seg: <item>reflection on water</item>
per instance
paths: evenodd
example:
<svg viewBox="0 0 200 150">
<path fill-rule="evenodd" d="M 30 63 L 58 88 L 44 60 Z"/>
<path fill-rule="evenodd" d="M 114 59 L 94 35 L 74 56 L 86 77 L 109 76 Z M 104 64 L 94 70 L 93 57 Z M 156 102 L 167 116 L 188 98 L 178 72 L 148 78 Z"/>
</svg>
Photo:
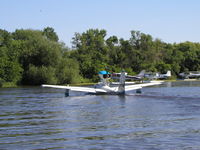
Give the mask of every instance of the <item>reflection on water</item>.
<svg viewBox="0 0 200 150">
<path fill-rule="evenodd" d="M 195 150 L 200 149 L 200 145 L 199 141 L 200 137 L 200 92 L 200 82 L 170 82 L 160 86 L 144 88 L 142 94 L 129 93 L 124 96 L 113 96 L 105 95 L 101 96 L 89 95 L 64 97 L 64 90 L 50 89 L 37 87 L 33 88 L 4 88 L 0 89 L 0 149 L 77 149 L 153 149 L 157 150 L 162 149 L 193 149 Z"/>
</svg>

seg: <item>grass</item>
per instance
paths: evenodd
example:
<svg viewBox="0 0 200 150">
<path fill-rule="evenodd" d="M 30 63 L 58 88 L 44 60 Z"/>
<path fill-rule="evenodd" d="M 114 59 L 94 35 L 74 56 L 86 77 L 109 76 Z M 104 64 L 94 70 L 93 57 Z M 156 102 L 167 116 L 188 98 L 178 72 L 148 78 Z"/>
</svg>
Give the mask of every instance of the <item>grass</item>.
<svg viewBox="0 0 200 150">
<path fill-rule="evenodd" d="M 97 84 L 95 83 L 78 83 L 74 84 L 68 84 L 71 86 L 87 86 Z"/>
<path fill-rule="evenodd" d="M 17 83 L 9 82 L 4 82 L 1 87 L 6 88 L 15 87 L 19 87 L 15 84 Z"/>
</svg>

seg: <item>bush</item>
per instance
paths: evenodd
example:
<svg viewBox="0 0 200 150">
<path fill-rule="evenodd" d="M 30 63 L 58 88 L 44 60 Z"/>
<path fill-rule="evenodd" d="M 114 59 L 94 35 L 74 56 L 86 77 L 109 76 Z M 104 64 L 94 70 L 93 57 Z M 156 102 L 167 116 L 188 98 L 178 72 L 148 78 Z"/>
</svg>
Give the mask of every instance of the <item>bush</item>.
<svg viewBox="0 0 200 150">
<path fill-rule="evenodd" d="M 62 59 L 58 67 L 56 73 L 57 71 L 56 75 L 58 79 L 58 84 L 69 84 L 80 83 L 81 81 L 81 76 L 79 74 L 79 67 L 78 62 L 72 59 L 68 59 L 70 58 L 66 59 Z"/>
<path fill-rule="evenodd" d="M 51 67 L 44 67 L 46 66 L 37 67 L 33 65 L 31 65 L 30 64 L 29 69 L 26 74 L 26 83 L 30 85 L 39 85 L 47 83 L 50 84 L 56 84 L 57 82 L 57 80 L 55 76 L 55 69 Z"/>
<path fill-rule="evenodd" d="M 5 81 L 1 78 L 0 79 L 0 87 L 2 87 Z"/>
</svg>

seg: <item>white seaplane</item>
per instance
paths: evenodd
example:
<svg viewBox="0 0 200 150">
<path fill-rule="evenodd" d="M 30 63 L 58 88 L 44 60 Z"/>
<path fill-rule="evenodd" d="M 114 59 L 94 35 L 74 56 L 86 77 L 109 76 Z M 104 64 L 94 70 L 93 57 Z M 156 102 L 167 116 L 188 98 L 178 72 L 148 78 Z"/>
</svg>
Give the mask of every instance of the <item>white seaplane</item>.
<svg viewBox="0 0 200 150">
<path fill-rule="evenodd" d="M 142 70 L 139 74 L 134 76 L 128 75 L 127 71 L 126 73 L 125 71 L 125 79 L 130 80 L 135 80 L 139 81 L 143 80 L 145 74 L 145 70 Z M 114 79 L 120 79 L 121 73 L 113 73 L 112 75 L 111 73 L 111 78 Z"/>
<path fill-rule="evenodd" d="M 178 75 L 182 78 L 187 79 L 199 79 L 200 77 L 200 72 L 198 71 L 191 71 L 187 73 L 181 73 Z"/>
<path fill-rule="evenodd" d="M 109 84 L 110 82 L 108 81 L 111 76 L 111 74 L 107 71 L 100 71 L 98 74 L 101 80 L 102 81 L 97 84 L 93 86 L 95 87 L 89 87 L 71 86 L 51 85 L 47 85 L 43 84 L 42 87 L 55 88 L 62 89 L 66 89 L 66 91 L 65 95 L 68 96 L 69 96 L 69 91 L 85 92 L 85 93 L 89 94 L 104 95 L 102 94 L 117 95 L 123 95 L 126 93 L 124 92 L 135 90 L 141 90 L 142 88 L 143 87 L 157 85 L 162 84 L 162 81 L 153 81 L 146 83 L 137 84 L 131 85 L 126 85 L 125 78 L 126 80 L 126 76 L 124 71 L 121 72 L 119 80 L 119 84 L 118 85 L 113 87 Z"/>
<path fill-rule="evenodd" d="M 150 79 L 150 80 L 163 79 L 167 79 L 171 77 L 171 72 L 169 69 L 166 74 L 161 74 L 157 72 L 153 73 L 155 72 L 146 72 L 144 75 L 144 77 Z"/>
</svg>

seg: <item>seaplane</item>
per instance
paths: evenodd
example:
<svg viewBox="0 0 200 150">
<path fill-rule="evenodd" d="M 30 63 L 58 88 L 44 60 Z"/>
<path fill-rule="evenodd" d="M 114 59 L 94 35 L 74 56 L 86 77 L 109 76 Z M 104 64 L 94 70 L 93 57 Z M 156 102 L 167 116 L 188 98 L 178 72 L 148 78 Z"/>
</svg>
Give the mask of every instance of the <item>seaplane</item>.
<svg viewBox="0 0 200 150">
<path fill-rule="evenodd" d="M 200 72 L 198 71 L 191 71 L 188 73 L 181 73 L 178 75 L 182 78 L 187 79 L 196 79 L 200 78 Z"/>
<path fill-rule="evenodd" d="M 107 71 L 100 71 L 98 74 L 100 78 L 100 82 L 93 87 L 89 87 L 71 86 L 53 85 L 49 85 L 43 84 L 42 87 L 53 88 L 64 89 L 66 90 L 65 95 L 65 96 L 69 96 L 69 92 L 71 91 L 82 92 L 89 94 L 96 95 L 106 95 L 104 94 L 113 95 L 125 95 L 126 92 L 134 90 L 138 90 L 140 94 L 142 88 L 144 87 L 157 85 L 162 84 L 162 81 L 151 81 L 147 83 L 143 83 L 131 85 L 126 85 L 125 78 L 126 80 L 126 73 L 127 72 L 123 71 L 120 73 L 119 84 L 116 86 L 110 86 L 110 84 L 109 80 L 112 74 Z"/>
<path fill-rule="evenodd" d="M 166 74 L 161 74 L 157 72 L 155 73 L 151 72 L 147 73 L 149 72 L 145 73 L 144 77 L 150 79 L 150 80 L 161 79 L 167 79 L 171 77 L 171 72 L 169 69 Z"/>
<path fill-rule="evenodd" d="M 127 72 L 125 72 L 125 79 L 128 80 L 138 80 L 136 81 L 141 80 L 143 80 L 145 74 L 145 70 L 142 70 L 139 74 L 134 76 L 130 75 L 129 76 Z M 111 76 L 112 79 L 120 79 L 121 73 L 112 73 Z"/>
<path fill-rule="evenodd" d="M 166 74 L 159 74 L 157 75 L 157 79 L 167 79 L 171 77 L 171 71 L 169 69 Z"/>
<path fill-rule="evenodd" d="M 125 82 L 125 85 L 131 85 L 136 83 L 134 82 L 130 82 L 133 81 L 143 81 L 144 76 L 145 72 L 145 70 L 142 70 L 139 74 L 134 76 L 130 75 L 129 76 L 127 72 L 125 72 L 125 80 L 130 80 L 127 82 Z M 111 79 L 115 80 L 119 80 L 120 79 L 121 73 L 112 73 L 110 77 Z M 119 82 L 110 82 L 111 87 L 113 85 L 118 85 L 121 83 Z"/>
</svg>

